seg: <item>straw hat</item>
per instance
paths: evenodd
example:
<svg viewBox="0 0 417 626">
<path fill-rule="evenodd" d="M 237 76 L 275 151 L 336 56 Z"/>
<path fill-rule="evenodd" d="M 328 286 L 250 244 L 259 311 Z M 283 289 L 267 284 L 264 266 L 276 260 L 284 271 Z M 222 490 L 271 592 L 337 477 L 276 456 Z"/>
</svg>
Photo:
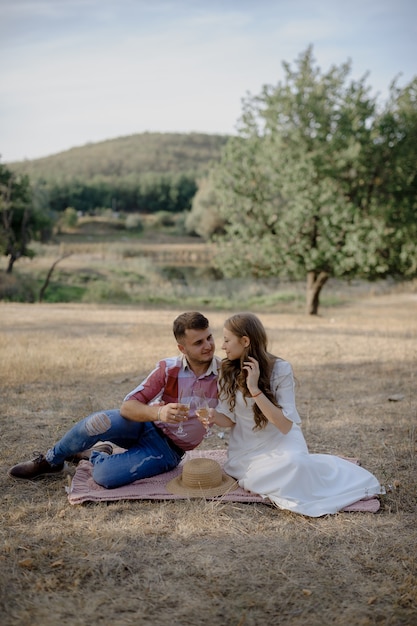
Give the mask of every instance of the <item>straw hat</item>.
<svg viewBox="0 0 417 626">
<path fill-rule="evenodd" d="M 223 472 L 221 466 L 216 461 L 206 458 L 196 458 L 188 461 L 184 464 L 182 474 L 169 481 L 166 486 L 166 490 L 173 494 L 183 495 L 190 498 L 197 497 L 202 497 L 209 498 L 225 494 L 226 492 L 231 491 L 238 486 L 237 481 Z"/>
</svg>

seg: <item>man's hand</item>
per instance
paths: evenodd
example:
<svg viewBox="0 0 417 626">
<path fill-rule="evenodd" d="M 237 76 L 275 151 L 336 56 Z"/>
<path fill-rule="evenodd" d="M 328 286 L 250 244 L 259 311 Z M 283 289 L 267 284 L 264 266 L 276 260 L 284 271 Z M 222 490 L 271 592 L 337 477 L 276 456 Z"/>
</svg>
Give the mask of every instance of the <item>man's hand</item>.
<svg viewBox="0 0 417 626">
<path fill-rule="evenodd" d="M 158 408 L 158 414 L 157 421 L 174 424 L 188 419 L 189 406 L 182 403 L 170 403 L 162 405 Z"/>
</svg>

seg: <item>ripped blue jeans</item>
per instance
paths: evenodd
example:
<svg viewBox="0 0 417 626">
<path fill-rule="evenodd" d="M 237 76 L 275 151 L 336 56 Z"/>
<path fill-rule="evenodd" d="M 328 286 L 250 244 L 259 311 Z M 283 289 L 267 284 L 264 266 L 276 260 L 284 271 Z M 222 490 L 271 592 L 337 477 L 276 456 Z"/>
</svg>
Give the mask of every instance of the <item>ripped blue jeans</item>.
<svg viewBox="0 0 417 626">
<path fill-rule="evenodd" d="M 122 417 L 119 410 L 115 409 L 91 414 L 73 426 L 45 455 L 46 460 L 52 465 L 59 465 L 76 453 L 90 448 L 99 441 L 110 441 L 118 446 L 126 449 L 126 451 L 110 455 L 97 451 L 93 451 L 90 458 L 93 465 L 93 477 L 96 482 L 106 488 L 113 488 L 128 484 L 136 480 L 146 478 L 172 470 L 179 464 L 183 455 L 180 450 L 174 448 L 165 435 L 159 432 L 156 426 L 151 422 L 136 422 L 128 420 Z"/>
</svg>

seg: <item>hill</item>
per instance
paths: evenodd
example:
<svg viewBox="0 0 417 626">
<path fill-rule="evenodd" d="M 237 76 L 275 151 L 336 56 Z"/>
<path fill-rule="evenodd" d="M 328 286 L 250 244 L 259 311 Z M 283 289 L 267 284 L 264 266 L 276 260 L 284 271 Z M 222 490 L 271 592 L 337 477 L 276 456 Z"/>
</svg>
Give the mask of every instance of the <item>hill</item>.
<svg viewBox="0 0 417 626">
<path fill-rule="evenodd" d="M 178 133 L 150 133 L 146 132 L 117 138 L 70 149 L 44 158 L 9 163 L 8 166 L 17 173 L 28 174 L 32 180 L 42 179 L 49 182 L 62 182 L 74 180 L 84 181 L 93 179 L 110 180 L 132 178 L 146 174 L 183 174 L 201 175 L 206 171 L 209 163 L 219 157 L 221 149 L 228 140 L 228 136 L 193 133 L 184 134 Z"/>
</svg>

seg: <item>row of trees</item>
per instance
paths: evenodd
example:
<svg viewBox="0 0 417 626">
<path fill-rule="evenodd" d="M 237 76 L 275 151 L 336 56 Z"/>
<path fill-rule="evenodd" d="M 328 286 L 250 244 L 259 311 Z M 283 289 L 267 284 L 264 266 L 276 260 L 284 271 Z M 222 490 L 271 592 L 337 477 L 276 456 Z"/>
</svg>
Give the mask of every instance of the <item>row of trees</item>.
<svg viewBox="0 0 417 626">
<path fill-rule="evenodd" d="M 69 206 L 73 207 L 78 211 L 92 214 L 96 209 L 106 207 L 123 213 L 154 213 L 159 211 L 178 212 L 190 209 L 192 200 L 197 190 L 196 176 L 184 174 L 163 175 L 150 174 L 140 176 L 119 178 L 111 180 L 98 177 L 87 182 L 77 179 L 63 183 L 39 181 L 36 186 L 39 194 L 43 196 L 45 202 L 53 211 L 62 212 Z"/>
<path fill-rule="evenodd" d="M 285 80 L 274 86 L 265 86 L 260 94 L 245 99 L 237 137 L 231 138 L 224 149 L 220 161 L 216 163 L 196 194 L 187 225 L 203 236 L 213 238 L 218 244 L 216 262 L 225 276 L 282 276 L 293 279 L 307 278 L 307 310 L 311 315 L 318 312 L 320 292 L 329 277 L 363 277 L 369 279 L 388 276 L 413 277 L 417 274 L 417 78 L 401 90 L 395 81 L 391 84 L 389 98 L 382 107 L 370 93 L 365 77 L 358 81 L 348 80 L 351 68 L 348 62 L 323 74 L 315 64 L 311 46 L 297 60 L 295 69 L 285 62 Z"/>
</svg>

